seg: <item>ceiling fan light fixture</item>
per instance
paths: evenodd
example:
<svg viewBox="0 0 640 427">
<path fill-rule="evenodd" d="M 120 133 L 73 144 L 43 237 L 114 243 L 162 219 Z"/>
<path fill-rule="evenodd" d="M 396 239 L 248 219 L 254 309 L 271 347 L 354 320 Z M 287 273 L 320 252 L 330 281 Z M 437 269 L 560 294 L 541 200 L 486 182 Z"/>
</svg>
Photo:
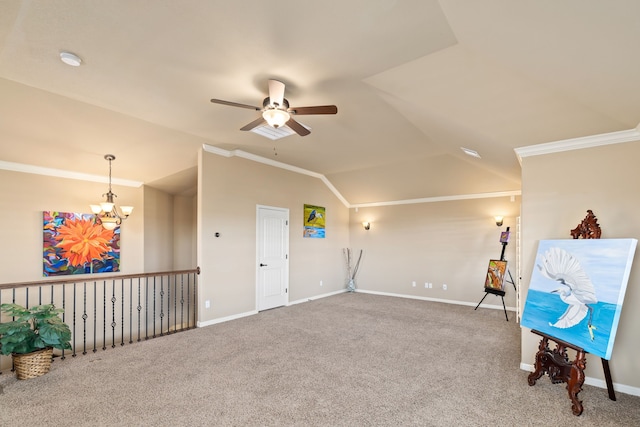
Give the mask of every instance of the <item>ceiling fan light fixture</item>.
<svg viewBox="0 0 640 427">
<path fill-rule="evenodd" d="M 280 127 L 284 125 L 288 122 L 290 118 L 290 114 L 283 110 L 273 108 L 265 110 L 262 114 L 267 123 L 271 126 L 275 128 Z"/>
</svg>

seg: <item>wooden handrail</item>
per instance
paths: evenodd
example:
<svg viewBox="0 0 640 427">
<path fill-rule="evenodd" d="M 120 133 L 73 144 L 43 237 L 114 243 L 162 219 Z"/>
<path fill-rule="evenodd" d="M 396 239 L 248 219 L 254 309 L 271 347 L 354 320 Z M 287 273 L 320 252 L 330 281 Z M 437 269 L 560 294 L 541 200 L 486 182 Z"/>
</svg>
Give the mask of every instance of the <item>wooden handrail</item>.
<svg viewBox="0 0 640 427">
<path fill-rule="evenodd" d="M 94 281 L 99 281 L 115 279 L 123 280 L 127 279 L 149 277 L 169 275 L 188 274 L 195 273 L 199 275 L 200 273 L 200 266 L 194 269 L 170 271 L 121 275 L 115 275 L 99 276 L 91 275 L 79 277 L 74 275 L 64 279 L 47 280 L 15 283 L 0 284 L 0 289 L 8 289 L 47 285 L 64 284 L 79 282 Z"/>
</svg>

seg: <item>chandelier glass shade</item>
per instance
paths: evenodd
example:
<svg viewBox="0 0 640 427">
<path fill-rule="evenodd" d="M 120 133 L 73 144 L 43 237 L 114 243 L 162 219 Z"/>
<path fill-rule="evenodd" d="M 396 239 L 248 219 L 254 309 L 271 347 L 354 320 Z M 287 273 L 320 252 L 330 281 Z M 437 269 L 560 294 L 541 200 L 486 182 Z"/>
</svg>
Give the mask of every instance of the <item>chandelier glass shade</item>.
<svg viewBox="0 0 640 427">
<path fill-rule="evenodd" d="M 108 154 L 103 157 L 109 162 L 109 183 L 108 192 L 103 194 L 106 199 L 105 201 L 98 204 L 91 204 L 90 207 L 92 211 L 96 216 L 96 222 L 102 225 L 105 229 L 112 230 L 122 223 L 123 220 L 128 218 L 128 216 L 132 213 L 133 207 L 131 206 L 121 206 L 119 212 L 113 199 L 118 196 L 112 192 L 111 181 L 111 162 L 115 159 L 115 155 Z"/>
</svg>

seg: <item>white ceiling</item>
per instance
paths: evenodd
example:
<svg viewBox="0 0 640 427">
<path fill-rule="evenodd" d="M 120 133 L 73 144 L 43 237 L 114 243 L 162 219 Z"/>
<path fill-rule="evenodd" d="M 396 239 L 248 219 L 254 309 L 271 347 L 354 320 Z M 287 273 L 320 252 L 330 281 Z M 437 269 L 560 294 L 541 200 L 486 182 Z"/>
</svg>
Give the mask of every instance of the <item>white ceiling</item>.
<svg viewBox="0 0 640 427">
<path fill-rule="evenodd" d="M 193 188 L 198 149 L 204 143 L 229 150 L 239 149 L 325 175 L 350 204 L 520 190 L 520 169 L 513 148 L 634 128 L 640 123 L 640 24 L 640 3 L 636 0 L 482 0 L 327 0 L 320 2 L 289 0 L 231 2 L 212 0 L 99 1 L 95 0 L 20 1 L 3 0 L 0 4 L 0 161 L 102 175 L 108 171 L 103 154 L 114 153 L 113 177 L 139 181 L 177 194 Z M 258 112 L 209 103 L 211 98 L 261 106 L 270 77 L 284 81 L 291 106 L 338 105 L 338 115 L 300 116 L 296 119 L 313 129 L 308 137 L 291 136 L 275 141 L 238 129 L 258 117 Z M 69 67 L 59 60 L 60 51 L 76 52 L 83 60 L 82 67 Z M 460 146 L 479 151 L 481 160 L 464 155 Z"/>
</svg>

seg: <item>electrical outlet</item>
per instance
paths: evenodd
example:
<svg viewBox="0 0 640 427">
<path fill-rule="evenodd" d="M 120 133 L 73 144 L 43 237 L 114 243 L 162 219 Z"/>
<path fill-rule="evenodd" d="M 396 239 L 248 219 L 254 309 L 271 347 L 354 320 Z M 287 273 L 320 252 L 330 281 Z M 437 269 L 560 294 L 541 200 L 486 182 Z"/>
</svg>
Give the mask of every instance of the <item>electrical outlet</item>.
<svg viewBox="0 0 640 427">
<path fill-rule="evenodd" d="M 412 283 L 412 287 L 416 287 L 416 281 L 413 281 Z"/>
<path fill-rule="evenodd" d="M 323 282 L 321 279 L 320 281 L 320 285 L 322 288 L 323 284 Z"/>
<path fill-rule="evenodd" d="M 205 303 L 205 308 L 208 309 L 210 308 L 210 300 L 206 300 Z"/>
<path fill-rule="evenodd" d="M 448 289 L 447 284 L 443 284 L 442 286 L 443 290 L 447 290 Z"/>
<path fill-rule="evenodd" d="M 425 289 L 428 289 L 428 282 L 425 282 L 424 285 Z"/>
</svg>

